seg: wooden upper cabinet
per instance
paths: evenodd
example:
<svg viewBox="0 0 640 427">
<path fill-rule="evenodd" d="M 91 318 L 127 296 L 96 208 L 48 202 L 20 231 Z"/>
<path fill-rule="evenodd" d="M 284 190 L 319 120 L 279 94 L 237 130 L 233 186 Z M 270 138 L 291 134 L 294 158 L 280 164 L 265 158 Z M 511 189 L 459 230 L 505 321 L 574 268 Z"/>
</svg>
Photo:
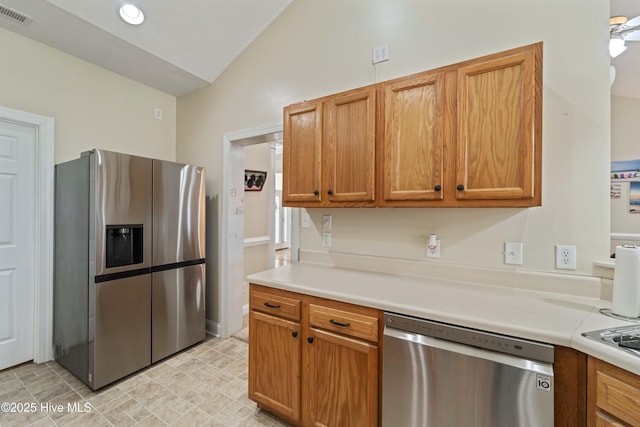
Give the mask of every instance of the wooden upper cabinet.
<svg viewBox="0 0 640 427">
<path fill-rule="evenodd" d="M 325 191 L 327 200 L 331 202 L 373 202 L 375 194 L 376 96 L 376 88 L 371 87 L 360 90 L 356 90 L 330 97 L 324 102 L 325 112 L 324 161 L 323 191 Z"/>
<path fill-rule="evenodd" d="M 284 108 L 283 133 L 283 202 L 294 204 L 304 202 L 310 206 L 317 204 L 322 200 L 321 191 L 322 164 L 321 159 L 322 137 L 322 103 L 318 101 L 310 101 L 289 106 Z"/>
<path fill-rule="evenodd" d="M 540 43 L 480 59 L 459 67 L 457 71 L 457 121 L 456 200 L 485 200 L 487 206 L 492 206 L 489 200 L 499 200 L 519 199 L 524 206 L 541 205 L 541 105 L 542 47 Z"/>
<path fill-rule="evenodd" d="M 384 101 L 383 180 L 383 201 L 438 200 L 443 198 L 444 172 L 444 73 L 427 73 L 416 77 L 397 81 L 384 85 Z"/>
<path fill-rule="evenodd" d="M 542 115 L 542 42 L 330 96 L 286 107 L 284 121 L 284 205 L 309 207 L 428 206 L 439 207 L 525 207 L 541 205 Z"/>
</svg>

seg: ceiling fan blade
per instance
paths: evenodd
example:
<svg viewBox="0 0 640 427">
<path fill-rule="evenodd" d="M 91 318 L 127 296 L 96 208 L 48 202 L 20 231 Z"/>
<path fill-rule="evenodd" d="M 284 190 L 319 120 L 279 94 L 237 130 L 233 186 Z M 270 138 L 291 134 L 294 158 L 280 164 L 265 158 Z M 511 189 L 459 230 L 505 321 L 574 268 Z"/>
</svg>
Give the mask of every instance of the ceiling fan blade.
<svg viewBox="0 0 640 427">
<path fill-rule="evenodd" d="M 629 32 L 624 35 L 623 38 L 626 41 L 640 41 L 640 29 L 637 29 L 639 30 Z"/>
<path fill-rule="evenodd" d="M 640 16 L 633 17 L 635 18 L 630 19 L 623 24 L 624 27 L 630 28 L 640 26 Z"/>
<path fill-rule="evenodd" d="M 640 16 L 637 16 L 628 20 L 622 24 L 615 26 L 610 26 L 610 37 L 621 37 L 627 39 L 629 34 L 637 30 L 640 30 Z"/>
</svg>

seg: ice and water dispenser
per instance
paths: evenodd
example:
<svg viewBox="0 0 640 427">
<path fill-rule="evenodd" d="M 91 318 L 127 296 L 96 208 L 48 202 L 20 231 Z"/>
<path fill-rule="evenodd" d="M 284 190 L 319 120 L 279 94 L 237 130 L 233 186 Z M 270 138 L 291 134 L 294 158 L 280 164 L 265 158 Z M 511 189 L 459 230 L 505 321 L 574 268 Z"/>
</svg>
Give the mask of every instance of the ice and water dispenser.
<svg viewBox="0 0 640 427">
<path fill-rule="evenodd" d="M 109 268 L 137 264 L 143 262 L 143 224 L 135 225 L 106 225 L 106 267 Z"/>
</svg>

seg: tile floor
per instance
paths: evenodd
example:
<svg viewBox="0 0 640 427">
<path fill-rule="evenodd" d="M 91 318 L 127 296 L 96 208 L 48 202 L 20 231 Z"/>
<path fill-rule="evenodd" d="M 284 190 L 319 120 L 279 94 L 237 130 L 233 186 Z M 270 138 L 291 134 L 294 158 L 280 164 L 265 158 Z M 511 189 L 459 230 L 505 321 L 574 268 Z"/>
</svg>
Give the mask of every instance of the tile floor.
<svg viewBox="0 0 640 427">
<path fill-rule="evenodd" d="M 279 249 L 275 251 L 275 268 L 281 267 L 287 265 L 291 263 L 291 252 L 290 248 L 286 248 L 284 249 Z"/>
<path fill-rule="evenodd" d="M 5 402 L 13 404 L 13 409 L 23 409 L 22 412 L 7 412 L 4 405 L 0 407 L 0 426 L 139 426 L 212 426 L 216 427 L 253 426 L 281 426 L 285 425 L 267 413 L 258 409 L 256 404 L 247 399 L 247 370 L 248 348 L 246 341 L 236 338 L 222 339 L 208 336 L 205 341 L 195 346 L 100 390 L 94 393 L 56 362 L 41 364 L 28 363 L 8 370 L 0 371 L 0 406 Z M 25 408 L 34 410 L 25 412 Z"/>
</svg>

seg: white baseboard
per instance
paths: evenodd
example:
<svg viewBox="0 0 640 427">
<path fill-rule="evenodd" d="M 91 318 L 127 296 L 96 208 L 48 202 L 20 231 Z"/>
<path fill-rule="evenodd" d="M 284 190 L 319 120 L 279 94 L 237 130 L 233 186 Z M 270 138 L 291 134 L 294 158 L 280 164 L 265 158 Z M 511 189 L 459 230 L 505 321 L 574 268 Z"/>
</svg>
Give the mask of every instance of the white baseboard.
<svg viewBox="0 0 640 427">
<path fill-rule="evenodd" d="M 220 323 L 212 321 L 207 319 L 206 322 L 206 333 L 217 337 L 220 337 L 221 335 L 220 331 L 221 327 Z"/>
</svg>

